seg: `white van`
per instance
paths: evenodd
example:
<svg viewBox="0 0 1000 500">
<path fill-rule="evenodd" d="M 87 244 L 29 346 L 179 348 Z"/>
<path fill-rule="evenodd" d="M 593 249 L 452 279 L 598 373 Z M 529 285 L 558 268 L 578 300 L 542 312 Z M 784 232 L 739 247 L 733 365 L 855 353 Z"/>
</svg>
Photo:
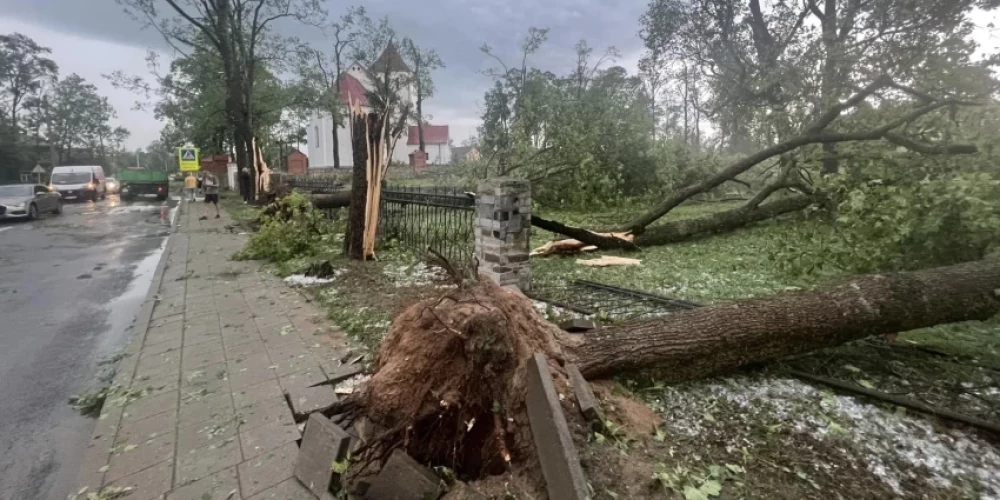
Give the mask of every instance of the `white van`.
<svg viewBox="0 0 1000 500">
<path fill-rule="evenodd" d="M 102 166 L 61 166 L 54 167 L 51 175 L 50 186 L 61 195 L 63 200 L 80 199 L 89 199 L 93 201 L 106 198 L 107 192 L 104 172 Z"/>
</svg>

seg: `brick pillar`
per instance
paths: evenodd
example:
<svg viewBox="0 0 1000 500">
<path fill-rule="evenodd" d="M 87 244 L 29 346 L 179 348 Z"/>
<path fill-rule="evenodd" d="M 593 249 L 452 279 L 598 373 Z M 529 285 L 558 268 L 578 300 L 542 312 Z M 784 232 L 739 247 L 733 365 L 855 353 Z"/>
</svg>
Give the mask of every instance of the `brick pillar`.
<svg viewBox="0 0 1000 500">
<path fill-rule="evenodd" d="M 499 178 L 482 182 L 479 186 L 475 227 L 475 254 L 479 264 L 478 270 L 480 275 L 491 278 L 501 286 L 515 285 L 522 291 L 530 290 L 532 280 L 529 257 L 530 249 L 530 185 L 528 181 Z"/>
</svg>

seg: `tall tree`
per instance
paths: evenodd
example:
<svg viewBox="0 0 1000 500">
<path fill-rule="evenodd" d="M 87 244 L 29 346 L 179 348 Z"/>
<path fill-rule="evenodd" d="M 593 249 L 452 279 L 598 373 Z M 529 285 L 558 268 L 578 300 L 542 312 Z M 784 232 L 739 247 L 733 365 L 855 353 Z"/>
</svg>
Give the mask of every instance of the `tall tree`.
<svg viewBox="0 0 1000 500">
<path fill-rule="evenodd" d="M 258 72 L 265 63 L 279 61 L 288 40 L 276 34 L 273 29 L 276 23 L 288 19 L 310 24 L 322 23 L 327 15 L 319 0 L 165 0 L 169 8 L 160 10 L 155 0 L 117 0 L 127 12 L 148 27 L 153 27 L 178 51 L 197 49 L 217 53 L 222 63 L 222 73 L 226 86 L 226 109 L 230 122 L 238 167 L 250 169 L 256 179 L 257 169 L 252 159 L 255 127 L 254 92 Z"/>
<path fill-rule="evenodd" d="M 57 159 L 59 163 L 72 161 L 74 149 L 90 149 L 91 157 L 98 156 L 103 140 L 113 132 L 108 122 L 117 115 L 105 96 L 100 96 L 95 86 L 76 74 L 71 74 L 56 84 L 52 92 L 51 101 L 45 121 L 50 143 L 54 146 Z"/>
<path fill-rule="evenodd" d="M 298 52 L 298 70 L 301 86 L 306 98 L 306 105 L 311 111 L 329 114 L 333 123 L 331 140 L 333 148 L 334 168 L 340 168 L 340 144 L 338 132 L 340 128 L 346 127 L 346 108 L 341 100 L 340 90 L 347 63 L 347 58 L 354 49 L 354 44 L 361 34 L 360 27 L 370 23 L 363 7 L 353 7 L 335 22 L 331 23 L 327 29 L 331 37 L 330 52 L 308 46 L 301 46 Z"/>
<path fill-rule="evenodd" d="M 419 149 L 422 153 L 426 151 L 424 135 L 424 128 L 425 116 L 423 112 L 423 100 L 433 97 L 435 91 L 432 75 L 434 70 L 444 67 L 444 63 L 434 49 L 422 50 L 411 39 L 406 38 L 402 45 L 404 57 L 411 63 L 414 74 L 416 117 L 418 131 Z"/>
<path fill-rule="evenodd" d="M 19 130 L 18 117 L 26 99 L 35 94 L 47 82 L 54 81 L 58 73 L 58 65 L 47 56 L 52 53 L 50 48 L 39 46 L 34 40 L 20 33 L 9 35 L 0 35 L 0 93 L 6 97 L 7 115 L 15 132 Z"/>
</svg>

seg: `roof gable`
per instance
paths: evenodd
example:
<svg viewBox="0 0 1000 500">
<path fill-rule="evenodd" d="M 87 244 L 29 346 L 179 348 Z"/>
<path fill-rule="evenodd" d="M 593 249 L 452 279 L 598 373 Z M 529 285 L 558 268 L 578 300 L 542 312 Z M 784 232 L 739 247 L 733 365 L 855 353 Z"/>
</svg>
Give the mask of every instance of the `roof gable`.
<svg viewBox="0 0 1000 500">
<path fill-rule="evenodd" d="M 363 106 L 368 106 L 367 92 L 362 82 L 350 74 L 345 72 L 340 76 L 340 86 L 339 93 L 341 98 L 341 102 L 346 105 L 350 105 L 352 101 Z"/>
<path fill-rule="evenodd" d="M 379 57 L 372 65 L 370 70 L 375 73 L 381 73 L 385 71 L 386 64 L 388 65 L 389 71 L 393 73 L 398 72 L 412 73 L 412 71 L 403 59 L 396 47 L 394 43 L 390 42 L 386 48 Z"/>
</svg>

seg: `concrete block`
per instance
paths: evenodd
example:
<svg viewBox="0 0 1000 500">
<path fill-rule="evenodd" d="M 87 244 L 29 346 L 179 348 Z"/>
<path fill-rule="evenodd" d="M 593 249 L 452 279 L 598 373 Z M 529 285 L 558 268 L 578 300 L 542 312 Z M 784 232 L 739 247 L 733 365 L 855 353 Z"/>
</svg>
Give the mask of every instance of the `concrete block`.
<svg viewBox="0 0 1000 500">
<path fill-rule="evenodd" d="M 604 419 L 602 411 L 590 385 L 583 377 L 577 365 L 571 363 L 566 365 L 566 371 L 570 379 L 578 404 L 583 415 L 593 428 L 601 430 L 604 426 Z"/>
<path fill-rule="evenodd" d="M 335 484 L 339 479 L 338 475 L 332 471 L 332 463 L 345 460 L 348 454 L 351 439 L 343 429 L 318 413 L 309 416 L 294 469 L 294 476 L 315 495 L 320 496 L 330 490 L 331 485 Z"/>
<path fill-rule="evenodd" d="M 365 495 L 368 500 L 437 500 L 442 494 L 441 480 L 430 470 L 418 463 L 403 451 L 396 449 L 380 472 L 372 481 Z"/>
<path fill-rule="evenodd" d="M 538 454 L 548 494 L 551 500 L 581 500 L 590 498 L 586 479 L 583 473 L 567 422 L 563 414 L 558 396 L 544 355 L 536 353 L 528 366 L 527 375 L 527 404 L 530 426 Z"/>
<path fill-rule="evenodd" d="M 328 375 L 327 380 L 313 385 L 313 387 L 325 385 L 335 385 L 343 381 L 365 373 L 365 366 L 358 364 L 351 365 L 345 365 L 340 367 L 333 373 Z"/>
<path fill-rule="evenodd" d="M 293 388 L 288 391 L 287 395 L 291 404 L 296 421 L 301 421 L 306 419 L 311 414 L 329 409 L 339 400 L 332 387 L 328 385 L 323 386 L 300 388 Z"/>
</svg>

